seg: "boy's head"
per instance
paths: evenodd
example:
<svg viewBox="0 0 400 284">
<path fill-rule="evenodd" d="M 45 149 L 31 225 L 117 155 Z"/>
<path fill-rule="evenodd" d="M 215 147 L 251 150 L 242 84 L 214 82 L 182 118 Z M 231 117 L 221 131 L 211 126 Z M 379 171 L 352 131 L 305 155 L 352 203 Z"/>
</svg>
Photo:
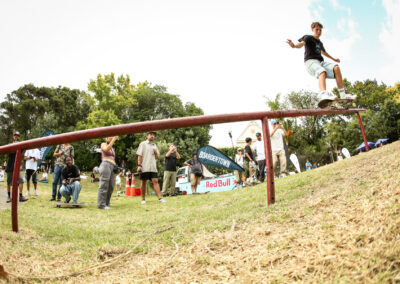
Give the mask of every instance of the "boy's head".
<svg viewBox="0 0 400 284">
<path fill-rule="evenodd" d="M 247 144 L 251 144 L 252 143 L 252 139 L 249 137 L 248 136 L 245 140 L 245 141 Z"/>
<path fill-rule="evenodd" d="M 318 38 L 320 37 L 322 32 L 323 26 L 321 23 L 317 22 L 313 22 L 311 25 L 312 31 L 313 31 L 314 37 Z"/>
</svg>

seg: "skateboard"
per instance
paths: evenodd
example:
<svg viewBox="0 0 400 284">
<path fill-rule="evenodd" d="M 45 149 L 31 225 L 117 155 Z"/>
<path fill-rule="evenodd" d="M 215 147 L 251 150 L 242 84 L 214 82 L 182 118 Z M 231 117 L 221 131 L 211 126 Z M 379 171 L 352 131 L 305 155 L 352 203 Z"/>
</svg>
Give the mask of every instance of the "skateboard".
<svg viewBox="0 0 400 284">
<path fill-rule="evenodd" d="M 56 203 L 56 207 L 59 208 L 78 208 L 85 207 L 86 205 L 86 203 L 84 202 L 80 203 Z"/>
<path fill-rule="evenodd" d="M 352 99 L 336 99 L 332 100 L 323 100 L 318 103 L 318 107 L 320 108 L 324 108 L 339 109 L 337 110 L 344 109 L 348 109 L 355 106 Z"/>
</svg>

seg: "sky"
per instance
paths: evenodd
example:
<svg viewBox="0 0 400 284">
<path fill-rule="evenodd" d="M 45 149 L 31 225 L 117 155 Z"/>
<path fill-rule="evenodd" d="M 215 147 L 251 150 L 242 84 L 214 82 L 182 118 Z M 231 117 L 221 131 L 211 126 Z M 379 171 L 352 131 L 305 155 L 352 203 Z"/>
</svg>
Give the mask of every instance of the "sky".
<svg viewBox="0 0 400 284">
<path fill-rule="evenodd" d="M 310 24 L 314 21 L 320 21 L 324 26 L 321 39 L 328 53 L 340 59 L 343 76 L 352 82 L 375 79 L 390 86 L 400 81 L 398 67 L 400 63 L 400 0 L 282 0 L 278 1 L 256 0 L 106 0 L 34 0 L 0 0 L 0 102 L 9 93 L 28 83 L 38 86 L 64 86 L 86 90 L 88 82 L 99 74 L 129 75 L 133 83 L 147 81 L 167 87 L 169 93 L 180 95 L 183 102 L 193 102 L 208 114 L 250 112 L 267 110 L 266 97 L 272 99 L 279 93 L 304 90 L 318 91 L 318 82 L 305 71 L 303 63 L 303 49 L 291 49 L 286 43 L 287 39 L 297 40 L 305 34 L 311 34 Z M 228 133 L 232 131 L 234 142 L 248 122 L 214 125 L 210 144 L 218 147 L 232 145 Z M 335 81 L 330 80 L 327 85 L 330 90 L 335 87 Z"/>
</svg>

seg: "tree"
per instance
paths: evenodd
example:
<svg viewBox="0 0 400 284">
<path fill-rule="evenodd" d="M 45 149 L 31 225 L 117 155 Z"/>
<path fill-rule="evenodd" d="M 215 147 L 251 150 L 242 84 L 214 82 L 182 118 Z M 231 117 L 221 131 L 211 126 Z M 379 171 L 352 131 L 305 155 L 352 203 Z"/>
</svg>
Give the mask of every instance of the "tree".
<svg viewBox="0 0 400 284">
<path fill-rule="evenodd" d="M 202 110 L 190 102 L 184 105 L 178 95 L 169 94 L 166 87 L 158 85 L 153 85 L 147 81 L 139 83 L 135 85 L 131 84 L 129 76 L 120 76 L 116 79 L 115 75 L 112 73 L 108 75 L 98 75 L 96 80 L 91 80 L 88 85 L 91 100 L 94 106 L 87 120 L 84 124 L 79 125 L 80 129 L 92 128 L 101 126 L 121 124 L 189 116 L 200 115 L 205 114 Z M 183 164 L 184 159 L 190 157 L 192 152 L 198 149 L 200 146 L 208 144 L 210 138 L 209 134 L 210 126 L 195 127 L 165 130 L 157 132 L 155 141 L 159 148 L 161 155 L 158 161 L 159 177 L 162 178 L 165 159 L 164 155 L 167 150 L 170 143 L 175 143 L 183 159 L 178 162 L 178 166 Z M 136 151 L 139 145 L 145 138 L 145 134 L 141 133 L 120 136 L 115 145 L 117 164 L 124 160 L 127 162 L 127 166 L 134 171 L 136 171 L 137 163 L 137 158 Z M 101 144 L 99 139 L 91 141 L 96 144 Z M 85 146 L 90 148 L 90 144 Z"/>
</svg>

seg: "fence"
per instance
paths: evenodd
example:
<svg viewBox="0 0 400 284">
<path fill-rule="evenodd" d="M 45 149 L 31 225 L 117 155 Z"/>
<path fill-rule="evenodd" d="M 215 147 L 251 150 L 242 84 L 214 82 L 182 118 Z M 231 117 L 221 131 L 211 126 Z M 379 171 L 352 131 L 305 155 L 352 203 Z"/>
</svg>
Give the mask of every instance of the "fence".
<svg viewBox="0 0 400 284">
<path fill-rule="evenodd" d="M 12 191 L 12 208 L 11 212 L 12 218 L 12 230 L 18 233 L 18 176 L 19 176 L 23 150 L 37 148 L 47 146 L 105 137 L 152 131 L 186 127 L 215 124 L 254 120 L 261 120 L 263 132 L 266 157 L 267 179 L 267 201 L 268 205 L 275 203 L 274 175 L 273 170 L 272 155 L 268 119 L 272 119 L 288 117 L 348 114 L 352 114 L 356 113 L 359 121 L 364 142 L 368 151 L 368 145 L 362 121 L 359 113 L 366 111 L 362 109 L 336 110 L 328 109 L 311 109 L 307 110 L 293 110 L 271 111 L 229 114 L 209 115 L 168 119 L 142 122 L 111 126 L 79 131 L 38 138 L 11 144 L 0 146 L 0 154 L 16 152 L 16 157 L 13 174 Z"/>
</svg>

